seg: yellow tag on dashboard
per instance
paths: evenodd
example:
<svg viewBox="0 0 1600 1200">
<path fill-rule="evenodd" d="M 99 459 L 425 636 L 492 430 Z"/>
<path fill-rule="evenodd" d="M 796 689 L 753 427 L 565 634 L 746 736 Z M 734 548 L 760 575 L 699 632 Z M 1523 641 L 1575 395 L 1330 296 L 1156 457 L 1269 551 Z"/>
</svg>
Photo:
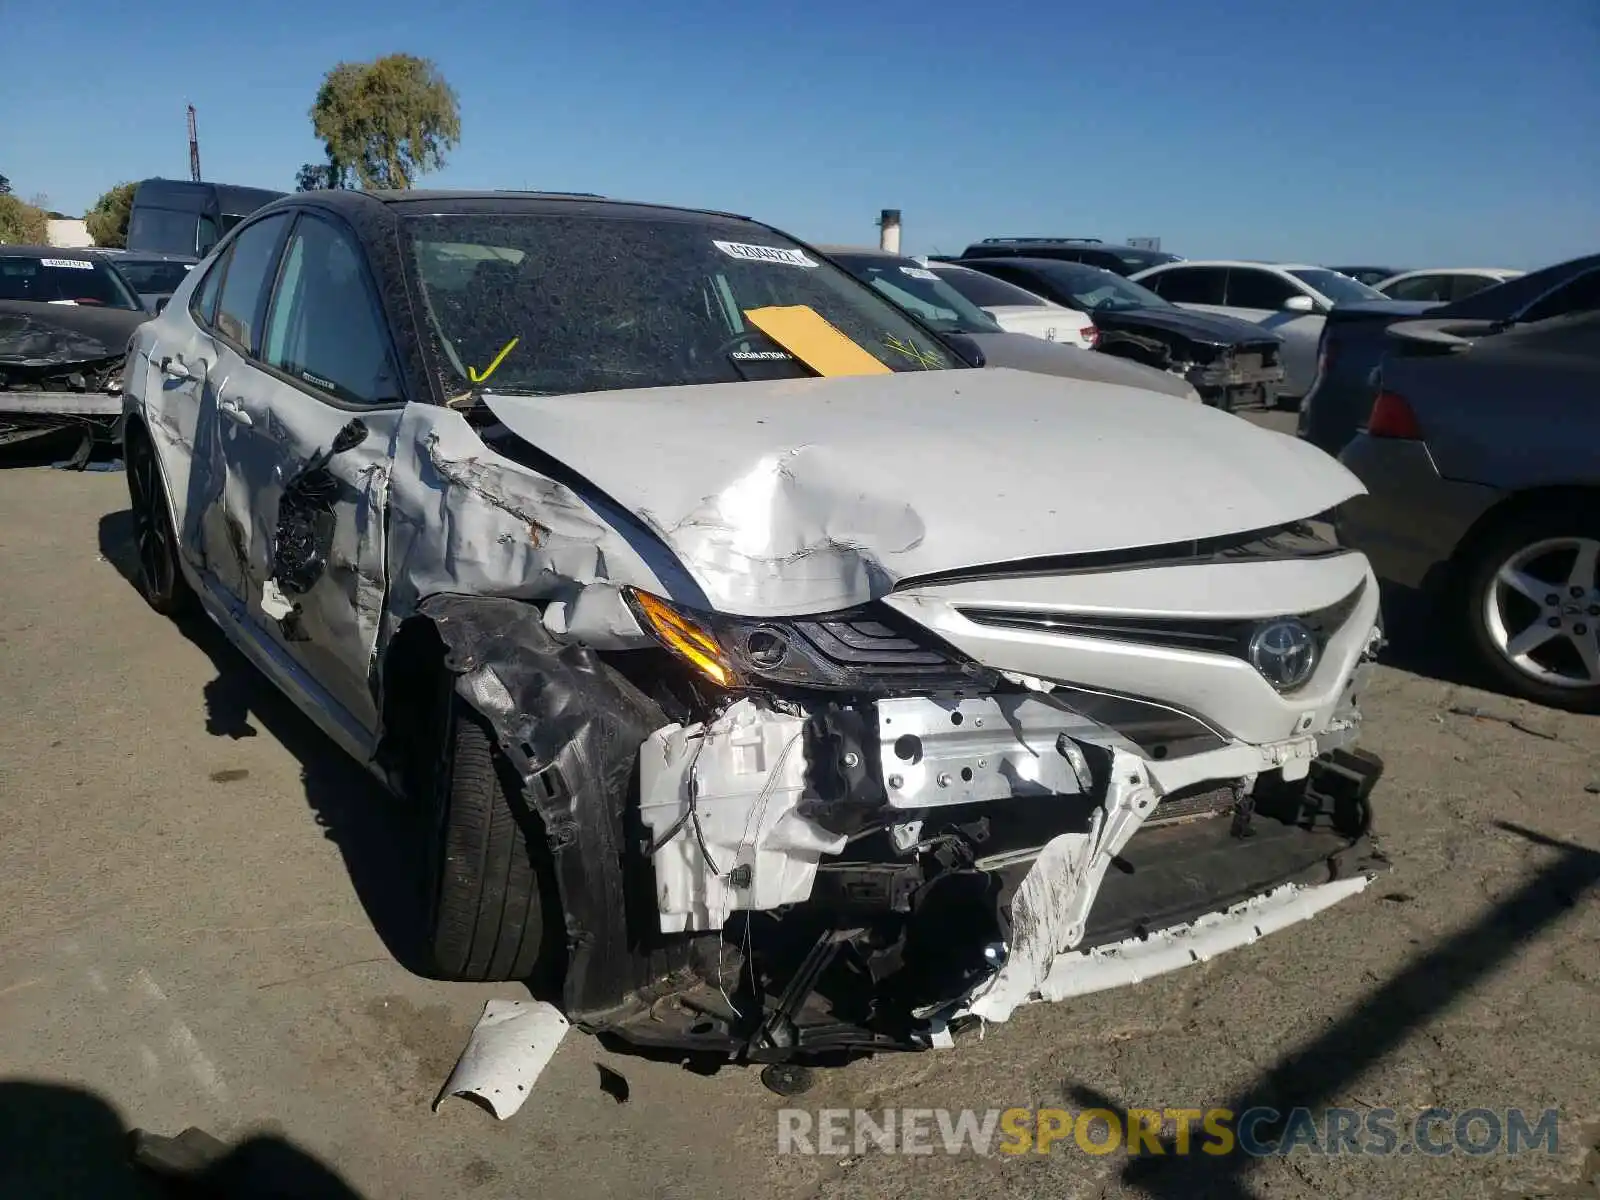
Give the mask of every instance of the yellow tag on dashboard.
<svg viewBox="0 0 1600 1200">
<path fill-rule="evenodd" d="M 744 315 L 758 329 L 821 376 L 840 376 L 888 374 L 891 370 L 844 334 L 808 305 L 768 307 L 746 310 Z"/>
</svg>

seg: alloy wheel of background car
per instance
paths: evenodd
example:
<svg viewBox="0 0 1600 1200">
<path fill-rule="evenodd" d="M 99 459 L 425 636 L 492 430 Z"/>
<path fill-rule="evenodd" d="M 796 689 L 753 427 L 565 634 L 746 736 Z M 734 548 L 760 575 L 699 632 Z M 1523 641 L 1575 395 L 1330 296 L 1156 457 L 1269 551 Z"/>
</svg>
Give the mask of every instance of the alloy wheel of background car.
<svg viewBox="0 0 1600 1200">
<path fill-rule="evenodd" d="M 147 436 L 135 426 L 125 436 L 124 455 L 137 555 L 136 587 L 155 611 L 171 616 L 179 615 L 192 607 L 193 595 L 177 561 L 176 543 L 158 463 Z"/>
<path fill-rule="evenodd" d="M 1474 610 L 1471 631 L 1488 665 L 1514 690 L 1527 698 L 1562 707 L 1585 708 L 1600 704 L 1600 524 L 1592 532 L 1552 530 L 1553 521 L 1520 520 L 1491 538 L 1481 549 L 1469 594 Z M 1561 524 L 1580 525 L 1583 518 L 1572 518 Z"/>
</svg>

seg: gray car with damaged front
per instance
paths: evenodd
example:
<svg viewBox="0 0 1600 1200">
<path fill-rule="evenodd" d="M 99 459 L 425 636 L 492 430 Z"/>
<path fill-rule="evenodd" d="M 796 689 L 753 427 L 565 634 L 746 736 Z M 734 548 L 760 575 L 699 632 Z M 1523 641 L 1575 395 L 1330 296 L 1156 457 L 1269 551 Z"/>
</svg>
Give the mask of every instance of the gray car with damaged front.
<svg viewBox="0 0 1600 1200">
<path fill-rule="evenodd" d="M 1196 962 L 1321 911 L 1364 887 L 1380 864 L 1367 835 L 1378 761 L 1356 749 L 1361 685 L 1379 644 L 1377 584 L 1364 556 L 1323 540 L 1309 521 L 1361 491 L 1347 470 L 1303 443 L 1149 391 L 968 364 L 940 335 L 795 239 L 743 217 L 550 194 L 298 194 L 256 212 L 199 265 L 135 342 L 126 373 L 128 474 L 145 597 L 167 613 L 198 605 L 335 740 L 428 818 L 428 940 L 442 978 L 547 980 L 573 1024 L 633 1041 L 763 1062 L 936 1046 L 975 1022 Z"/>
</svg>

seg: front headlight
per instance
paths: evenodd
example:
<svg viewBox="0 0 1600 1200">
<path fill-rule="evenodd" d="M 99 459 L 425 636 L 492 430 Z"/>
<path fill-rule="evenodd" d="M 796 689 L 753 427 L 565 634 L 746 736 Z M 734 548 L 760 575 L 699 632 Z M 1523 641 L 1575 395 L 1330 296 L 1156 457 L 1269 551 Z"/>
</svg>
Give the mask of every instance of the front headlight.
<svg viewBox="0 0 1600 1200">
<path fill-rule="evenodd" d="M 811 618 L 763 620 L 685 609 L 650 593 L 630 588 L 623 591 L 642 628 L 710 681 L 724 688 L 774 686 L 871 693 L 974 689 L 992 684 L 993 674 L 921 630 L 908 632 L 889 624 L 890 614 L 859 610 Z"/>
</svg>

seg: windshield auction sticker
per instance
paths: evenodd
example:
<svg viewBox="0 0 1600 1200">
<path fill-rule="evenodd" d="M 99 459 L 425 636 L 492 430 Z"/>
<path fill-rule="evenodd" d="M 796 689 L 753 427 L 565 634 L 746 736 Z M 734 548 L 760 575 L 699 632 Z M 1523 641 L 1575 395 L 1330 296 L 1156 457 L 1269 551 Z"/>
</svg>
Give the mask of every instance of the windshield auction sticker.
<svg viewBox="0 0 1600 1200">
<path fill-rule="evenodd" d="M 733 258 L 749 261 L 807 268 L 812 268 L 819 265 L 799 249 L 775 247 L 714 240 L 712 244 L 723 253 Z"/>
<path fill-rule="evenodd" d="M 95 265 L 91 262 L 80 260 L 53 258 L 42 258 L 40 261 L 42 266 L 54 268 L 59 268 L 85 270 L 93 270 Z"/>
</svg>

